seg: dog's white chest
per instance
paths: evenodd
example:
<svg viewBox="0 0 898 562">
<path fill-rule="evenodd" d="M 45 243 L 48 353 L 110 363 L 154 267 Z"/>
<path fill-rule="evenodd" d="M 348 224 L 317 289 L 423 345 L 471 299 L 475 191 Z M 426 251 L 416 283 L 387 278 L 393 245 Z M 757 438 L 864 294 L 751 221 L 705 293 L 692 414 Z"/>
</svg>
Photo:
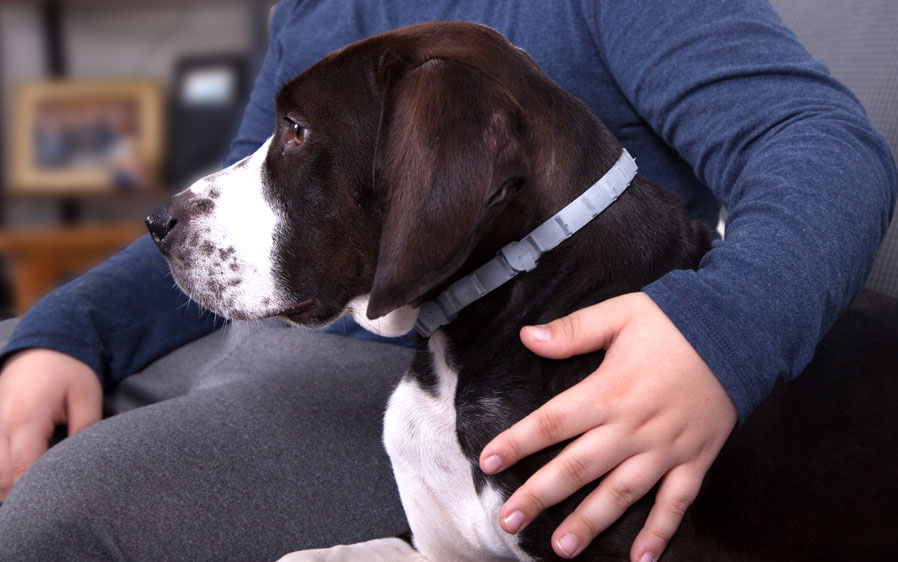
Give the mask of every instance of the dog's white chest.
<svg viewBox="0 0 898 562">
<path fill-rule="evenodd" d="M 503 500 L 498 492 L 488 487 L 479 495 L 475 491 L 470 464 L 465 457 L 457 438 L 455 396 L 457 376 L 445 362 L 441 334 L 437 333 L 431 338 L 430 345 L 438 378 L 436 391 L 422 389 L 415 380 L 408 377 L 402 381 L 391 396 L 385 417 L 384 438 L 386 449 L 390 456 L 401 498 L 412 532 L 416 548 L 429 559 L 444 561 L 531 560 L 517 545 L 514 537 L 503 532 L 498 524 L 498 514 Z"/>
</svg>

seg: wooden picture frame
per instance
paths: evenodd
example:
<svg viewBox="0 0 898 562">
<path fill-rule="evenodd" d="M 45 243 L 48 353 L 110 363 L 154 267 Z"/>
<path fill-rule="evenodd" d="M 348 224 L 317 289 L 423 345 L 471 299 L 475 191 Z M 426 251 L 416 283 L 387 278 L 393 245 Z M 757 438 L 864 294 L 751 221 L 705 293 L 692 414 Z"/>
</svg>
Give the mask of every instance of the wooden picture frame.
<svg viewBox="0 0 898 562">
<path fill-rule="evenodd" d="M 151 80 L 130 80 L 35 81 L 21 83 L 16 90 L 9 158 L 9 189 L 11 194 L 41 194 L 72 195 L 141 189 L 154 189 L 158 184 L 162 167 L 162 151 L 164 135 L 163 90 L 160 84 Z"/>
</svg>

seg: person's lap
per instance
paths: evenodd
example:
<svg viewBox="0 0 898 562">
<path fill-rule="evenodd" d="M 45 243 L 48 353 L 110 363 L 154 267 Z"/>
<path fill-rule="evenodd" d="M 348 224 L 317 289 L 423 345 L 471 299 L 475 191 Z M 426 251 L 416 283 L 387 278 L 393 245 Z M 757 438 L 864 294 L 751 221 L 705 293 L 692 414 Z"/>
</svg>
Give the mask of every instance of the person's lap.
<svg viewBox="0 0 898 562">
<path fill-rule="evenodd" d="M 404 517 L 380 437 L 382 416 L 387 397 L 409 361 L 409 349 L 265 325 L 235 325 L 169 355 L 109 393 L 105 405 L 113 412 L 128 410 L 57 444 L 29 470 L 0 509 L 0 560 L 117 559 L 263 560 L 276 558 L 289 551 L 393 535 L 404 531 Z M 141 408 L 158 397 L 169 399 Z"/>
</svg>

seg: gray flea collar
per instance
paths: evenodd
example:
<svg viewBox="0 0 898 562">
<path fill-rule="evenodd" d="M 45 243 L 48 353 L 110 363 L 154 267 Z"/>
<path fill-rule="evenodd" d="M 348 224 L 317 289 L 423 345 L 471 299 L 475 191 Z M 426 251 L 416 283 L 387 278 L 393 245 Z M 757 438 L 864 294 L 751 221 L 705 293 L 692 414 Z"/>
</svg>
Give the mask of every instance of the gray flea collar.
<svg viewBox="0 0 898 562">
<path fill-rule="evenodd" d="M 420 308 L 416 326 L 417 333 L 424 337 L 430 337 L 436 329 L 450 323 L 462 309 L 499 287 L 520 273 L 533 270 L 542 254 L 554 248 L 582 228 L 612 204 L 629 185 L 637 173 L 637 165 L 625 148 L 613 167 L 585 192 L 521 240 L 507 245 L 500 249 L 495 258 L 454 283 L 434 300 L 424 302 Z"/>
</svg>

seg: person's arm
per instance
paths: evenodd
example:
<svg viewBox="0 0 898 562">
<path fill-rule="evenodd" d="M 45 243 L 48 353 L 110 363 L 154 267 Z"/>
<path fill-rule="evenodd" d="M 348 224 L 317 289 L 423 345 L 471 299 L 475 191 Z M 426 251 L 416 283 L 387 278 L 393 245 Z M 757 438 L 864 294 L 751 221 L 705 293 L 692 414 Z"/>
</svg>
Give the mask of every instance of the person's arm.
<svg viewBox="0 0 898 562">
<path fill-rule="evenodd" d="M 810 56 L 765 0 L 736 3 L 676 2 L 625 9 L 615 3 L 604 3 L 598 16 L 606 62 L 622 91 L 648 123 L 684 158 L 727 208 L 726 237 L 705 256 L 698 271 L 675 271 L 645 288 L 712 368 L 736 404 L 743 421 L 776 383 L 796 377 L 808 364 L 820 339 L 862 288 L 891 217 L 898 189 L 894 159 L 884 139 L 874 130 L 858 100 Z"/>
<path fill-rule="evenodd" d="M 809 362 L 818 341 L 861 288 L 890 218 L 898 189 L 894 161 L 883 139 L 874 131 L 857 100 L 809 56 L 766 1 L 714 2 L 695 1 L 671 2 L 597 2 L 596 35 L 607 66 L 622 92 L 651 127 L 682 156 L 727 207 L 726 241 L 716 243 L 696 271 L 674 271 L 638 292 L 583 310 L 541 328 L 524 328 L 521 339 L 530 349 L 549 358 L 601 348 L 609 350 L 600 370 L 494 439 L 482 452 L 481 467 L 492 474 L 551 444 L 575 438 L 551 463 L 539 471 L 507 501 L 500 514 L 505 530 L 521 530 L 542 510 L 603 475 L 600 485 L 556 530 L 552 540 L 557 554 L 575 556 L 629 506 L 660 481 L 654 507 L 631 549 L 632 562 L 657 561 L 698 491 L 705 474 L 738 417 L 744 421 L 777 382 L 795 377 Z"/>
<path fill-rule="evenodd" d="M 4 359 L 18 351 L 30 348 L 52 349 L 77 359 L 92 369 L 107 388 L 168 352 L 211 331 L 223 322 L 191 302 L 175 285 L 166 263 L 150 238 L 146 236 L 96 268 L 52 292 L 37 303 L 19 323 L 3 353 Z"/>
</svg>

